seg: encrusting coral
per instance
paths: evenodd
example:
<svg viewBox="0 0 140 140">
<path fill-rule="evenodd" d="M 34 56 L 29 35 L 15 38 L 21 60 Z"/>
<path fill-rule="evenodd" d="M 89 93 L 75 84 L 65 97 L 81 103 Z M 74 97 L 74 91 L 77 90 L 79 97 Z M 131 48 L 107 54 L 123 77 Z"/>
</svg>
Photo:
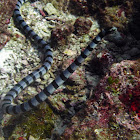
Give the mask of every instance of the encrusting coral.
<svg viewBox="0 0 140 140">
<path fill-rule="evenodd" d="M 62 137 L 62 139 L 74 139 L 78 138 L 89 139 L 115 139 L 124 137 L 129 139 L 133 139 L 134 138 L 138 139 L 140 131 L 140 122 L 139 124 L 140 113 L 139 115 L 140 110 L 139 97 L 140 99 L 139 84 L 139 80 L 140 76 L 139 75 L 140 69 L 139 64 L 139 60 L 133 61 L 128 60 L 128 61 L 125 60 L 120 63 L 116 63 L 112 65 L 109 72 L 107 72 L 105 77 L 101 80 L 99 85 L 97 87 L 92 97 L 86 103 L 86 107 L 79 112 L 73 117 L 71 122 L 65 131 Z"/>
<path fill-rule="evenodd" d="M 112 44 L 104 41 L 94 50 L 92 55 L 99 54 L 91 60 L 91 55 L 82 66 L 73 73 L 67 82 L 56 91 L 53 95 L 49 97 L 47 103 L 51 103 L 52 109 L 44 103 L 38 108 L 23 115 L 23 122 L 17 125 L 15 130 L 9 139 L 28 139 L 32 137 L 43 139 L 49 138 L 55 135 L 59 138 L 66 139 L 118 139 L 126 138 L 139 139 L 140 127 L 140 109 L 139 102 L 140 98 L 139 89 L 140 84 L 139 79 L 139 60 L 130 60 L 122 61 L 122 58 L 125 59 L 127 54 L 129 59 L 137 58 L 132 55 L 133 54 L 139 56 L 139 42 L 130 37 L 127 38 L 125 32 L 119 34 L 123 39 L 124 35 L 127 39 L 123 44 L 123 40 L 119 39 L 120 43 L 115 43 L 111 40 Z M 41 91 L 44 87 L 46 85 L 51 82 L 56 75 L 74 61 L 74 59 L 88 43 L 99 31 L 99 26 L 95 20 L 96 19 L 100 22 L 100 27 L 107 26 L 117 26 L 120 31 L 128 30 L 127 25 L 133 11 L 133 1 L 125 0 L 126 1 L 104 0 L 95 1 L 89 0 L 78 0 L 60 1 L 42 0 L 43 4 L 37 3 L 33 4 L 26 3 L 26 9 L 23 5 L 22 13 L 24 17 L 29 24 L 42 37 L 46 40 L 51 36 L 51 42 L 54 46 L 54 62 L 53 67 L 48 74 L 38 80 L 20 95 L 19 100 L 15 99 L 16 103 L 20 103 Z M 16 57 L 13 57 L 14 64 L 8 59 L 9 64 L 12 68 L 5 77 L 5 68 L 3 68 L 1 77 L 2 89 L 4 86 L 4 93 L 22 78 L 22 76 L 27 75 L 32 71 L 34 67 L 38 67 L 40 60 L 38 57 L 38 50 L 34 49 L 29 42 L 13 25 L 13 23 L 9 26 L 14 35 L 11 42 L 12 43 L 7 46 L 16 52 Z M 15 123 L 8 120 L 6 115 L 3 125 L 8 130 L 6 126 Z M 44 4 L 48 3 L 52 5 L 53 11 L 43 11 L 48 7 Z M 65 4 L 69 7 L 65 9 L 66 14 L 64 14 L 60 5 Z M 61 120 L 52 110 L 54 109 L 62 118 Z M 90 76 L 86 78 L 86 72 L 90 72 Z M 60 127 L 58 122 L 60 122 L 66 129 Z M 39 12 L 35 13 L 33 8 L 37 9 Z M 115 63 L 114 58 L 121 63 Z M 100 46 L 104 46 L 104 50 L 100 49 Z M 87 100 L 87 94 L 89 94 L 90 99 Z M 54 131 L 57 127 L 57 136 Z M 92 78 L 98 75 L 98 79 Z M 56 16 L 52 15 L 57 12 Z M 8 19 L 6 23 L 10 23 Z M 119 60 L 119 56 L 123 56 Z M 10 77 L 14 77 L 12 81 Z M 77 16 L 71 15 L 71 13 L 76 15 Z M 41 10 L 40 7 L 44 7 Z M 21 62 L 21 65 L 17 64 Z M 4 78 L 5 84 L 3 81 Z"/>
</svg>

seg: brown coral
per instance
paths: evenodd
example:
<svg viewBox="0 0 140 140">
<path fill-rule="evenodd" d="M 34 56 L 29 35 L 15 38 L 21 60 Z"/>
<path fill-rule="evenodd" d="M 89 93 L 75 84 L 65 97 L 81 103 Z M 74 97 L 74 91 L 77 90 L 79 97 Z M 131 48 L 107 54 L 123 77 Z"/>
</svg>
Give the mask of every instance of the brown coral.
<svg viewBox="0 0 140 140">
<path fill-rule="evenodd" d="M 70 0 L 69 5 L 69 11 L 74 14 L 79 15 L 83 15 L 84 13 L 84 15 L 89 13 L 88 5 L 87 0 Z"/>
<path fill-rule="evenodd" d="M 62 46 L 66 44 L 67 42 L 67 38 L 74 30 L 74 29 L 73 25 L 69 24 L 67 24 L 60 26 L 55 28 L 55 29 L 52 30 L 51 35 L 51 42 L 53 47 L 58 46 L 56 45 L 61 45 Z"/>
<path fill-rule="evenodd" d="M 10 19 L 13 13 L 14 8 L 17 1 L 13 0 L 1 0 L 0 5 L 0 32 L 1 36 L 2 36 L 4 37 L 0 39 L 0 49 L 4 46 L 9 39 L 10 35 L 9 31 L 7 29 L 8 25 L 10 21 L 9 19 Z"/>
<path fill-rule="evenodd" d="M 117 0 L 118 1 L 112 0 L 100 0 L 96 1 L 90 0 L 70 0 L 69 5 L 69 11 L 73 14 L 78 15 L 82 15 L 86 16 L 90 15 L 97 19 L 101 25 L 101 26 L 106 27 L 110 27 L 115 26 L 121 30 L 124 30 L 130 18 L 131 17 L 134 10 L 133 3 L 135 2 L 131 0 L 123 0 L 125 1 Z"/>
<path fill-rule="evenodd" d="M 13 13 L 14 8 L 17 1 L 13 0 L 1 0 L 0 7 L 0 32 L 5 32 L 7 27 L 7 23 L 6 25 L 7 21 L 7 19 L 8 21 L 11 17 Z"/>
<path fill-rule="evenodd" d="M 87 34 L 89 31 L 92 25 L 92 22 L 90 20 L 83 17 L 78 17 L 80 18 L 77 18 L 74 24 L 75 30 L 75 34 L 80 35 Z"/>
</svg>

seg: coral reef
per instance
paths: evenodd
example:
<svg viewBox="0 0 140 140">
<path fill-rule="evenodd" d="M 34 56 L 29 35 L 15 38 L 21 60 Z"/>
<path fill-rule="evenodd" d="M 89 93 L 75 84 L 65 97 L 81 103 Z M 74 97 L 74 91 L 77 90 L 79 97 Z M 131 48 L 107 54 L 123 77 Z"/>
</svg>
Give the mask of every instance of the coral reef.
<svg viewBox="0 0 140 140">
<path fill-rule="evenodd" d="M 54 123 L 57 118 L 57 117 L 48 106 L 44 103 L 37 109 L 35 109 L 30 112 L 28 112 L 22 115 L 15 118 L 16 117 L 14 117 L 8 121 L 8 123 L 5 122 L 3 130 L 4 129 L 5 134 L 4 132 L 5 137 L 8 137 L 10 139 L 17 139 L 15 138 L 22 139 L 27 139 L 31 136 L 37 139 L 45 139 L 46 137 L 49 138 L 51 137 L 51 133 L 54 127 Z M 12 135 L 11 137 L 11 133 L 16 134 L 16 136 Z M 13 126 L 12 129 L 7 129 L 11 127 L 8 126 Z"/>
<path fill-rule="evenodd" d="M 13 11 L 16 3 L 18 1 L 12 0 L 1 0 L 0 7 L 0 33 L 3 32 L 7 32 L 7 24 L 8 24 L 11 17 L 13 13 L 10 11 Z"/>
<path fill-rule="evenodd" d="M 96 11 L 97 15 L 98 20 L 99 18 L 99 23 L 104 27 L 110 27 L 114 26 L 118 28 L 118 30 L 126 30 L 126 27 L 131 16 L 132 16 L 133 8 L 133 3 L 134 2 L 130 1 L 124 0 L 126 1 L 102 1 L 102 3 L 98 3 L 98 1 L 93 2 L 92 9 L 91 8 L 91 13 L 95 12 L 96 10 L 97 12 Z"/>
<path fill-rule="evenodd" d="M 73 14 L 80 15 L 84 15 L 89 13 L 88 5 L 87 4 L 87 0 L 70 0 L 68 10 Z"/>
<path fill-rule="evenodd" d="M 107 0 L 91 1 L 93 0 L 53 0 L 42 0 L 31 3 L 26 3 L 21 9 L 21 13 L 25 20 L 33 29 L 40 36 L 45 40 L 47 40 L 51 37 L 51 42 L 54 47 L 54 63 L 51 70 L 45 75 L 39 79 L 33 84 L 22 92 L 14 102 L 18 104 L 30 98 L 39 92 L 53 80 L 60 72 L 71 64 L 77 55 L 87 46 L 91 39 L 95 37 L 99 31 L 99 27 L 108 26 L 117 26 L 120 31 L 128 30 L 125 32 L 117 33 L 108 37 L 109 42 L 104 40 L 94 50 L 92 55 L 88 57 L 81 67 L 79 67 L 63 85 L 48 98 L 47 102 L 49 106 L 44 103 L 39 107 L 32 111 L 15 117 L 6 115 L 2 123 L 5 138 L 14 139 L 45 139 L 54 137 L 54 139 L 99 139 L 139 139 L 140 127 L 140 109 L 139 102 L 140 98 L 139 89 L 140 84 L 139 79 L 139 65 L 140 61 L 138 60 L 140 52 L 139 32 L 135 34 L 138 30 L 139 20 L 139 0 L 130 1 L 128 0 L 123 1 Z M 20 32 L 13 24 L 13 20 L 8 17 L 6 21 L 6 25 L 13 34 L 12 36 L 5 36 L 5 32 L 0 34 L 0 38 L 2 40 L 2 47 L 5 43 L 5 48 L 2 52 L 4 56 L 9 56 L 7 60 L 1 58 L 0 67 L 0 94 L 4 94 L 0 98 L 4 96 L 12 86 L 21 80 L 26 75 L 41 65 L 40 57 L 43 61 L 43 56 L 33 44 L 33 47 L 27 38 L 23 35 Z M 127 29 L 128 21 L 133 18 L 132 22 Z M 137 12 L 131 17 L 133 11 Z M 129 30 L 134 36 L 134 37 L 129 34 Z M 119 62 L 112 65 L 115 61 Z M 7 44 L 6 43 L 9 39 L 11 39 Z M 136 10 L 133 6 L 138 8 Z M 46 8 L 51 7 L 50 10 Z M 15 131 L 10 131 L 12 129 Z"/>
<path fill-rule="evenodd" d="M 60 45 L 59 46 L 61 45 L 62 46 L 66 45 L 67 41 L 67 37 L 74 31 L 74 29 L 73 25 L 69 24 L 65 24 L 67 25 L 63 25 L 59 27 L 56 27 L 56 28 L 52 30 L 51 35 L 51 43 L 53 47 Z"/>
<path fill-rule="evenodd" d="M 80 18 L 77 18 L 75 22 L 73 23 L 75 24 L 70 24 L 66 23 L 53 29 L 51 33 L 51 43 L 54 48 L 56 47 L 54 46 L 63 46 L 67 44 L 68 40 L 68 38 L 72 32 L 73 33 L 76 34 L 78 36 L 85 35 L 83 34 L 88 34 L 92 25 L 92 23 L 89 19 L 82 17 L 78 17 Z"/>
<path fill-rule="evenodd" d="M 101 52 L 96 56 L 89 62 L 89 65 L 87 65 L 87 70 L 89 71 L 94 75 L 98 75 L 102 77 L 106 74 L 107 71 L 108 73 L 108 70 L 111 65 L 114 61 L 113 58 L 110 53 L 106 51 L 103 51 Z"/>
<path fill-rule="evenodd" d="M 126 106 L 126 109 L 127 107 L 129 111 L 137 114 L 140 119 L 140 102 L 139 104 L 140 98 L 140 92 L 139 91 L 140 83 L 139 81 L 138 85 L 134 86 L 136 87 L 130 88 L 127 89 L 125 94 L 120 95 L 119 99 L 120 99 L 122 103 Z"/>
<path fill-rule="evenodd" d="M 13 0 L 1 0 L 0 5 L 0 48 L 1 50 L 10 39 L 11 35 L 11 34 L 7 29 L 8 27 L 9 22 L 10 24 L 10 19 L 13 13 L 14 12 L 10 12 L 14 10 L 15 5 L 17 1 Z"/>
<path fill-rule="evenodd" d="M 133 61 L 126 61 L 126 60 L 119 63 L 113 64 L 110 69 L 110 72 L 107 73 L 105 77 L 101 80 L 90 100 L 89 99 L 86 103 L 87 106 L 79 112 L 72 118 L 71 122 L 67 128 L 66 129 L 61 139 L 81 139 L 79 138 L 88 139 L 113 139 L 124 138 L 132 139 L 134 138 L 139 139 L 140 128 L 139 107 L 139 99 L 140 95 L 138 89 L 139 91 L 139 73 L 140 69 L 139 64 L 139 60 Z"/>
<path fill-rule="evenodd" d="M 90 20 L 83 17 L 79 17 L 81 18 L 77 18 L 74 24 L 75 29 L 74 33 L 77 35 L 79 35 L 88 34 L 90 29 L 92 25 L 92 22 Z"/>
<path fill-rule="evenodd" d="M 51 33 L 51 43 L 54 48 L 56 47 L 54 46 L 63 46 L 67 44 L 68 42 L 68 38 L 72 32 L 73 33 L 76 34 L 78 36 L 83 35 L 89 33 L 90 29 L 92 25 L 92 23 L 89 19 L 82 17 L 78 18 L 77 18 L 75 22 L 73 23 L 75 24 L 70 24 L 66 23 L 53 29 Z"/>
<path fill-rule="evenodd" d="M 69 5 L 69 10 L 72 14 L 79 15 L 89 16 L 90 15 L 97 19 L 103 28 L 104 27 L 110 27 L 115 26 L 120 30 L 125 30 L 126 25 L 127 25 L 129 20 L 132 15 L 133 9 L 133 1 L 131 0 L 132 1 L 127 0 L 123 1 L 119 0 L 120 1 L 108 0 L 100 0 L 96 1 L 88 0 L 81 0 L 83 1 L 77 0 L 70 0 Z"/>
<path fill-rule="evenodd" d="M 4 47 L 9 40 L 10 40 L 11 36 L 8 32 L 8 34 L 6 33 L 0 33 L 0 50 Z"/>
</svg>

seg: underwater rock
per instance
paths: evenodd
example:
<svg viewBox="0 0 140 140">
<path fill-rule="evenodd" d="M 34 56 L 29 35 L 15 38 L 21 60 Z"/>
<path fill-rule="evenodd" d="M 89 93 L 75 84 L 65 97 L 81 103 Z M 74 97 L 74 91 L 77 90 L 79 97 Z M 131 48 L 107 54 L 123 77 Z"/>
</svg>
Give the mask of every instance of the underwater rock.
<svg viewBox="0 0 140 140">
<path fill-rule="evenodd" d="M 74 33 L 77 35 L 81 35 L 89 33 L 89 31 L 92 25 L 92 22 L 90 20 L 83 17 L 78 17 L 80 18 L 77 18 L 74 24 L 75 29 Z"/>
<path fill-rule="evenodd" d="M 0 50 L 3 48 L 10 39 L 11 37 L 9 33 L 9 35 L 5 33 L 0 33 Z"/>
<path fill-rule="evenodd" d="M 30 137 L 36 139 L 43 139 L 50 138 L 51 136 L 52 130 L 54 129 L 54 125 L 59 117 L 56 116 L 53 112 L 49 106 L 44 103 L 38 107 L 40 108 L 38 109 L 36 108 L 31 111 L 32 112 L 27 112 L 21 115 L 15 116 L 14 116 L 8 120 L 8 123 L 4 122 L 5 123 L 4 130 L 4 138 L 8 138 L 9 140 L 13 139 L 17 139 L 26 140 Z"/>
<path fill-rule="evenodd" d="M 47 3 L 45 7 L 44 6 L 44 11 L 46 11 L 48 15 L 58 15 L 58 12 L 55 8 L 51 3 Z"/>
<path fill-rule="evenodd" d="M 74 115 L 78 109 L 82 109 L 76 116 L 71 119 L 67 117 L 63 125 L 64 125 L 71 121 L 61 139 L 66 139 L 66 136 L 76 139 L 103 139 L 124 138 L 122 137 L 139 139 L 137 132 L 139 132 L 139 111 L 137 97 L 139 100 L 138 87 L 139 83 L 135 88 L 133 85 L 138 83 L 136 74 L 139 74 L 137 62 L 135 61 L 128 61 L 125 63 L 118 63 L 114 65 L 114 71 L 109 70 L 110 65 L 108 60 L 111 60 L 106 53 L 100 53 L 98 57 L 102 56 L 104 58 L 98 58 L 99 65 L 104 65 L 98 67 L 98 63 L 95 71 L 93 70 L 97 77 L 89 80 L 94 80 L 92 84 L 87 84 L 85 77 L 85 71 L 83 67 L 77 70 L 63 86 L 58 89 L 62 92 L 54 92 L 58 94 L 51 97 L 51 100 L 56 102 L 55 106 L 61 114 L 62 118 L 67 114 Z M 15 36 L 11 42 L 7 47 L 12 49 L 18 58 L 14 64 L 9 60 L 10 68 L 13 69 L 13 75 L 10 71 L 6 80 L 4 78 L 5 74 L 1 76 L 2 80 L 1 84 L 5 84 L 1 91 L 5 95 L 10 88 L 19 81 L 25 75 L 27 75 L 36 68 L 39 67 L 40 61 L 38 54 L 38 50 L 32 46 L 27 39 L 20 38 L 18 29 L 11 27 L 11 29 L 15 34 Z M 56 33 L 54 30 L 54 35 L 60 42 L 61 45 L 66 44 L 67 38 L 74 30 L 71 24 L 66 24 L 75 20 L 76 17 L 64 13 L 58 16 L 62 17 L 64 22 L 61 19 L 53 17 L 53 13 L 50 12 L 50 20 L 47 20 L 36 12 L 31 6 L 27 5 L 22 10 L 26 20 L 40 36 L 47 40 L 50 36 L 50 32 L 57 24 L 64 23 L 60 27 L 60 31 L 56 26 Z M 46 108 L 40 108 L 35 111 L 33 109 L 24 122 L 24 123 L 17 127 L 13 135 L 13 139 L 19 138 L 20 139 L 31 138 L 38 137 L 42 134 L 41 139 L 46 138 L 50 138 L 54 127 L 58 127 L 57 117 L 47 105 Z M 65 60 L 63 56 L 67 56 L 68 61 L 72 55 L 72 61 L 76 54 L 80 53 L 83 48 L 87 45 L 92 35 L 95 36 L 99 31 L 99 26 L 96 21 L 92 21 L 94 26 L 90 35 L 86 35 L 87 39 L 82 39 L 82 37 L 71 36 L 74 41 L 69 42 L 68 49 L 64 51 L 64 55 L 62 54 L 54 52 L 55 59 L 59 59 L 59 61 L 54 61 L 54 66 L 44 78 L 44 82 L 42 79 L 38 79 L 31 87 L 24 91 L 19 97 L 19 102 L 16 98 L 16 103 L 20 103 L 41 91 L 47 84 L 53 80 L 54 76 L 53 74 L 55 67 L 57 67 L 56 74 L 57 76 L 59 69 L 58 62 L 64 59 L 67 66 L 70 65 Z M 92 98 L 86 102 L 86 108 L 82 106 L 86 100 L 86 88 L 95 85 L 94 88 L 98 84 L 100 77 L 97 76 L 101 73 L 102 80 L 101 81 L 95 92 L 93 87 L 90 93 Z M 123 22 L 126 22 L 125 14 L 127 11 L 120 7 L 117 7 L 111 18 L 117 14 L 117 18 Z M 119 42 L 116 37 L 116 44 L 112 45 L 115 53 L 118 52 L 121 59 L 122 60 L 129 56 L 120 55 L 124 53 L 117 48 L 124 49 L 116 45 L 123 43 L 123 40 Z M 88 13 L 86 5 L 88 5 L 86 1 L 79 1 L 76 3 L 82 3 L 82 10 L 78 14 Z M 131 86 L 131 89 L 127 90 L 130 95 L 126 94 L 123 90 L 123 96 L 118 101 L 118 97 L 122 90 L 127 88 L 127 84 Z M 126 69 L 121 69 L 126 65 L 131 64 L 131 62 L 137 64 L 133 69 Z M 126 50 L 130 50 L 131 46 L 135 47 L 137 45 L 139 48 L 139 44 L 129 45 L 127 43 Z M 124 98 L 128 96 L 128 100 L 125 104 Z M 110 0 L 110 5 L 113 1 L 117 3 L 119 1 Z M 36 130 L 36 125 L 40 128 Z M 5 122 L 4 125 L 8 125 L 8 123 Z M 133 101 L 128 104 L 129 100 Z M 120 1 L 120 5 L 124 1 Z M 93 53 L 97 53 L 95 49 Z M 61 131 L 59 127 L 57 131 Z M 87 25 L 89 30 L 90 25 Z M 20 65 L 21 61 L 24 63 Z M 102 70 L 98 71 L 100 67 Z M 117 76 L 112 77 L 113 74 Z M 112 25 L 112 22 L 108 22 Z M 119 83 L 117 77 L 119 77 Z M 128 84 L 132 82 L 132 85 Z M 101 43 L 98 47 L 100 48 Z M 86 64 L 88 61 L 85 61 Z M 133 96 L 131 99 L 130 96 Z M 134 92 L 130 92 L 134 90 Z"/>
<path fill-rule="evenodd" d="M 1 0 L 0 5 L 0 50 L 3 48 L 10 39 L 12 35 L 12 32 L 9 31 L 8 28 L 10 21 L 10 17 L 11 19 L 13 12 L 12 13 L 13 9 L 14 11 L 15 5 L 17 1 L 11 0 L 13 1 L 7 0 Z"/>
<path fill-rule="evenodd" d="M 132 15 L 133 9 L 133 2 L 128 0 L 122 1 L 107 0 L 103 0 L 95 1 L 89 0 L 89 7 L 91 15 L 99 20 L 99 24 L 104 27 L 110 27 L 114 26 L 118 28 L 118 29 L 122 31 L 122 30 L 126 30 L 126 25 L 127 25 L 129 20 Z"/>
<path fill-rule="evenodd" d="M 67 43 L 67 39 L 70 34 L 74 31 L 74 29 L 73 25 L 69 24 L 65 24 L 65 25 L 60 26 L 53 29 L 51 33 L 51 43 L 54 48 L 56 47 L 54 46 L 61 45 L 62 46 L 66 44 Z"/>
<path fill-rule="evenodd" d="M 123 54 L 121 57 L 126 60 L 130 60 L 131 58 L 132 57 L 128 54 Z"/>
<path fill-rule="evenodd" d="M 93 76 L 94 75 L 99 75 L 100 77 L 104 76 L 113 62 L 114 61 L 113 58 L 110 53 L 106 51 L 103 51 L 96 56 L 98 57 L 95 57 L 90 61 L 88 67 L 87 65 L 87 70 L 91 72 Z"/>
<path fill-rule="evenodd" d="M 116 44 L 116 46 L 120 47 L 125 45 L 126 41 L 126 37 L 119 32 L 117 31 L 116 31 L 112 34 L 110 34 L 104 38 L 107 39 L 107 40 Z"/>
<path fill-rule="evenodd" d="M 137 48 L 133 48 L 129 51 L 129 55 L 134 56 L 138 55 L 139 53 L 140 55 L 140 50 Z"/>
<path fill-rule="evenodd" d="M 100 83 L 94 91 L 93 90 L 92 98 L 87 101 L 86 103 L 86 107 L 81 110 L 72 118 L 71 122 L 67 128 L 66 127 L 65 131 L 62 136 L 61 139 L 78 139 L 82 138 L 86 140 L 93 139 L 110 139 L 108 140 L 121 138 L 130 139 L 139 139 L 140 129 L 140 104 L 138 103 L 140 99 L 139 86 L 139 73 L 140 69 L 139 64 L 139 60 L 134 61 L 126 60 L 119 63 L 113 64 L 110 69 L 110 70 L 106 75 L 100 82 Z"/>
<path fill-rule="evenodd" d="M 70 0 L 68 10 L 73 14 L 78 15 L 82 15 L 90 13 L 89 12 L 87 0 Z"/>
</svg>

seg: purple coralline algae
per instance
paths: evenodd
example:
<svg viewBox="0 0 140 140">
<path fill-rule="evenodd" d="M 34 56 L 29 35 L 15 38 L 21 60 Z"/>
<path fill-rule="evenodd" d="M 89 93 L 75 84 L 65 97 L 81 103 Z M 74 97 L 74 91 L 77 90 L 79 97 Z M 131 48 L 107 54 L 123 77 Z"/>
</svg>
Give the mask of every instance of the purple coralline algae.
<svg viewBox="0 0 140 140">
<path fill-rule="evenodd" d="M 123 138 L 127 139 L 134 138 L 138 139 L 140 132 L 140 103 L 139 105 L 140 95 L 139 89 L 140 83 L 140 74 L 139 76 L 140 69 L 139 64 L 139 60 L 135 60 L 131 61 L 129 60 L 125 60 L 119 63 L 114 63 L 106 74 L 105 78 L 102 78 L 99 84 L 96 89 L 93 93 L 92 97 L 86 103 L 86 107 L 80 111 L 72 118 L 71 122 L 63 134 L 62 139 L 66 138 L 69 139 L 78 139 L 82 138 L 87 139 L 113 139 L 115 140 L 119 138 Z"/>
<path fill-rule="evenodd" d="M 54 128 L 58 132 L 58 139 L 77 139 L 82 139 L 86 140 L 101 139 L 113 140 L 120 139 L 140 139 L 140 93 L 139 89 L 140 85 L 140 69 L 139 50 L 140 42 L 135 40 L 131 35 L 127 37 L 129 31 L 118 34 L 115 34 L 115 38 L 110 36 L 108 41 L 103 40 L 93 51 L 93 52 L 77 70 L 72 74 L 68 80 L 53 93 L 46 101 L 49 105 L 43 104 L 36 109 L 22 115 L 22 120 L 19 116 L 13 117 L 6 115 L 4 123 L 3 123 L 5 135 L 11 139 L 31 139 L 31 137 L 43 139 L 50 138 L 55 135 Z M 38 80 L 26 90 L 19 97 L 15 99 L 15 103 L 20 103 L 30 98 L 39 92 L 58 75 L 63 70 L 69 66 L 92 39 L 96 36 L 99 31 L 99 27 L 116 26 L 119 31 L 127 30 L 127 25 L 133 12 L 133 1 L 131 0 L 118 1 L 112 0 L 98 0 L 100 1 L 84 0 L 53 1 L 49 4 L 47 0 L 42 0 L 43 4 L 38 1 L 34 4 L 26 3 L 21 10 L 25 20 L 44 40 L 48 40 L 51 34 L 51 42 L 53 47 L 54 61 L 52 68 L 47 75 Z M 6 93 L 14 83 L 17 83 L 22 76 L 27 75 L 40 64 L 40 60 L 38 57 L 38 50 L 33 51 L 32 47 L 28 40 L 18 31 L 12 27 L 10 31 L 14 31 L 14 37 L 8 36 L 5 32 L 0 34 L 0 42 L 2 42 L 2 47 L 11 37 L 12 42 L 8 47 L 15 51 L 17 56 L 21 55 L 20 57 L 13 66 L 12 70 L 17 69 L 14 73 L 16 78 L 11 80 L 11 76 L 12 71 L 10 71 L 7 80 L 2 79 L 9 87 L 4 86 L 2 93 Z M 135 35 L 138 28 L 134 28 L 136 24 L 134 19 L 131 30 Z M 59 133 L 61 131 L 60 123 L 64 126 L 63 133 Z M 15 127 L 15 131 L 8 131 L 12 128 L 13 124 Z M 135 4 L 139 5 L 139 0 L 134 0 Z M 9 24 L 10 21 L 8 17 L 5 24 Z M 63 5 L 63 7 L 59 6 L 59 5 L 66 3 L 67 6 Z M 16 65 L 20 62 L 23 67 Z M 65 14 L 61 9 L 65 7 Z M 22 54 L 24 51 L 26 54 L 23 58 Z M 53 10 L 49 11 L 50 4 Z M 92 75 L 86 76 L 88 72 Z M 119 63 L 114 63 L 115 59 Z M 99 24 L 98 25 L 95 19 L 97 19 Z M 125 60 L 127 59 L 136 59 L 134 60 Z M 88 64 L 89 68 L 85 69 Z M 38 12 L 34 11 L 38 8 Z M 139 33 L 137 33 L 138 37 L 139 40 Z M 19 47 L 16 46 L 19 42 Z M 56 112 L 60 114 L 55 115 Z M 136 19 L 139 20 L 136 15 Z"/>
</svg>

